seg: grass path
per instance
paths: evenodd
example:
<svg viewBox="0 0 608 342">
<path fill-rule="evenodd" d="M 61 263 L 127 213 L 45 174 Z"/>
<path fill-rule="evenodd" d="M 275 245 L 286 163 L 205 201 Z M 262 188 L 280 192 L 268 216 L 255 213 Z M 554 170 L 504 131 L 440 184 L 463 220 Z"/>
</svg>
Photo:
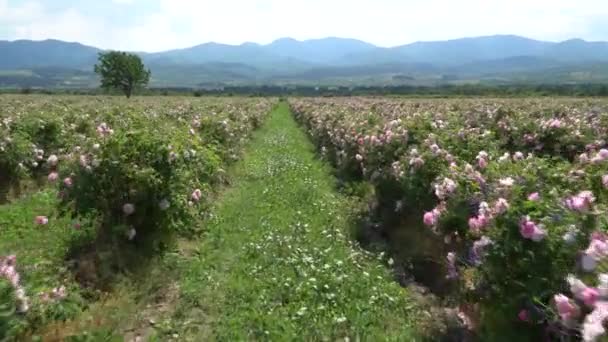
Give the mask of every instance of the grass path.
<svg viewBox="0 0 608 342">
<path fill-rule="evenodd" d="M 168 334 L 181 340 L 274 340 L 391 340 L 410 341 L 414 339 L 412 326 L 416 308 L 408 298 L 408 293 L 392 281 L 382 258 L 370 255 L 351 242 L 349 230 L 353 209 L 350 201 L 336 192 L 330 169 L 315 157 L 313 146 L 291 116 L 286 104 L 281 103 L 265 124 L 256 134 L 243 159 L 230 171 L 234 183 L 217 201 L 200 243 L 188 257 L 180 257 L 175 267 L 180 294 L 168 323 Z"/>
</svg>

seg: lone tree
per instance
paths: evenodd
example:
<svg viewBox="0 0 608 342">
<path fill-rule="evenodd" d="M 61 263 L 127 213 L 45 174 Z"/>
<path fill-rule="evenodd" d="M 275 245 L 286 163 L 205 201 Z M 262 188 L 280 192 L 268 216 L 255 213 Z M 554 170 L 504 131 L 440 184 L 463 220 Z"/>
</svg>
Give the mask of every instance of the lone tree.
<svg viewBox="0 0 608 342">
<path fill-rule="evenodd" d="M 114 51 L 99 53 L 99 64 L 95 64 L 95 72 L 101 76 L 101 87 L 105 89 L 121 89 L 128 99 L 130 98 L 135 88 L 146 86 L 149 81 L 151 73 L 150 70 L 146 70 L 141 58 L 137 55 L 124 52 Z"/>
</svg>

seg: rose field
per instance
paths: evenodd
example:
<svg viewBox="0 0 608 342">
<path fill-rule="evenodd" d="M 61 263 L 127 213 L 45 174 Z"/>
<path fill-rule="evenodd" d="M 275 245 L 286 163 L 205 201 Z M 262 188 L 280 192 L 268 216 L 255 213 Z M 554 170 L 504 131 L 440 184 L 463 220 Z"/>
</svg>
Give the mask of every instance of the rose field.
<svg viewBox="0 0 608 342">
<path fill-rule="evenodd" d="M 602 341 L 608 310 L 608 101 L 599 99 L 537 98 L 507 99 L 407 99 L 384 97 L 273 98 L 239 97 L 139 97 L 0 95 L 0 341 L 26 340 L 57 341 L 198 341 L 203 340 L 444 341 Z"/>
<path fill-rule="evenodd" d="M 458 305 L 464 322 L 490 341 L 526 337 L 532 340 L 596 340 L 605 333 L 603 325 L 608 313 L 608 275 L 603 261 L 608 254 L 606 208 L 608 197 L 608 151 L 605 147 L 608 128 L 608 104 L 604 101 L 540 99 L 498 100 L 406 100 L 350 98 L 346 99 L 305 99 L 292 101 L 293 110 L 325 157 L 333 163 L 340 178 L 370 182 L 371 223 L 360 233 L 364 239 L 373 240 L 373 234 L 384 236 L 392 253 L 399 256 L 397 268 L 412 269 L 447 301 Z M 434 277 L 427 272 L 439 272 Z"/>
</svg>

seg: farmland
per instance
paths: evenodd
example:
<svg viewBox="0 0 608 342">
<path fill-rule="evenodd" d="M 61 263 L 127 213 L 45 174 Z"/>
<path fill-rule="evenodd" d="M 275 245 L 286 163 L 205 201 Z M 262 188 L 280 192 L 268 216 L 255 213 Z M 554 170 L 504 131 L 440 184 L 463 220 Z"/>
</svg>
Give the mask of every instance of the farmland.
<svg viewBox="0 0 608 342">
<path fill-rule="evenodd" d="M 339 98 L 235 98 L 140 97 L 0 96 L 0 339 L 82 340 L 411 340 L 476 337 L 482 340 L 560 338 L 595 340 L 604 333 L 603 323 L 608 311 L 608 239 L 606 213 L 608 202 L 608 101 L 595 99 L 412 99 L 359 97 Z"/>
</svg>

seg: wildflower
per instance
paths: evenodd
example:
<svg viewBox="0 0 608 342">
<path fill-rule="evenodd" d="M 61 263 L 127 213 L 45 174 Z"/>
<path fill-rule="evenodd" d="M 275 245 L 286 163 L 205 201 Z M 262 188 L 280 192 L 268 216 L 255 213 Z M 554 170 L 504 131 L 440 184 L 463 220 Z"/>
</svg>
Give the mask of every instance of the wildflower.
<svg viewBox="0 0 608 342">
<path fill-rule="evenodd" d="M 133 214 L 135 212 L 135 208 L 134 204 L 128 203 L 127 203 L 123 205 L 122 210 L 124 214 L 128 216 Z"/>
<path fill-rule="evenodd" d="M 358 154 L 357 153 L 355 157 L 358 162 L 362 162 L 364 158 L 363 157 L 362 155 Z"/>
<path fill-rule="evenodd" d="M 36 216 L 35 219 L 35 223 L 38 225 L 47 225 L 49 220 L 48 219 L 46 216 Z"/>
<path fill-rule="evenodd" d="M 73 181 L 71 177 L 68 177 L 63 180 L 63 184 L 67 187 L 70 188 L 73 186 Z"/>
<path fill-rule="evenodd" d="M 528 200 L 531 201 L 538 201 L 540 198 L 540 196 L 538 192 L 535 192 L 528 195 Z"/>
</svg>

